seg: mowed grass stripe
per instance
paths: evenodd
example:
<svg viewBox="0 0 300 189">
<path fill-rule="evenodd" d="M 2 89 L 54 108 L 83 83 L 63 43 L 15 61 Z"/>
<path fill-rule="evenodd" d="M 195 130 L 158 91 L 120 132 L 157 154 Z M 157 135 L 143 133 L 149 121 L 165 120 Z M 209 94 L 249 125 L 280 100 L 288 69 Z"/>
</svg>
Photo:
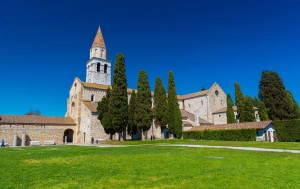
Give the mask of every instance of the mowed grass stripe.
<svg viewBox="0 0 300 189">
<path fill-rule="evenodd" d="M 103 148 L 72 146 L 56 146 L 54 147 L 28 147 L 19 149 L 15 148 L 5 148 L 0 150 L 1 164 L 0 175 L 0 188 L 267 188 L 300 188 L 299 175 L 300 155 L 296 154 L 243 151 L 224 149 L 208 149 L 177 147 L 149 146 L 135 146 L 123 148 Z"/>
</svg>

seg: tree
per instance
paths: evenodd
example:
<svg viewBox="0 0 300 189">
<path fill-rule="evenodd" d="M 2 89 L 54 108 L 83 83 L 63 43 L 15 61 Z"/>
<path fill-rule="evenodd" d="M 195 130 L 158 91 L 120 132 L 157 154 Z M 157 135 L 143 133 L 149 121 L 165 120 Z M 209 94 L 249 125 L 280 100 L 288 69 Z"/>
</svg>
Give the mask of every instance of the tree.
<svg viewBox="0 0 300 189">
<path fill-rule="evenodd" d="M 252 98 L 248 96 L 247 95 L 245 99 L 244 114 L 244 121 L 247 122 L 251 122 L 255 121 L 255 116 L 254 111 Z"/>
<path fill-rule="evenodd" d="M 181 138 L 182 134 L 182 116 L 180 111 L 177 97 L 175 84 L 174 77 L 172 71 L 170 71 L 168 77 L 168 129 L 170 133 L 174 134 L 174 137 L 179 138 Z"/>
<path fill-rule="evenodd" d="M 110 113 L 109 115 L 109 108 L 110 94 L 110 90 L 109 88 L 106 92 L 106 96 L 103 97 L 101 101 L 98 102 L 97 111 L 98 115 L 98 119 L 99 119 L 106 133 L 110 135 L 110 139 L 112 140 L 112 134 L 113 136 L 116 132 L 112 125 Z"/>
<path fill-rule="evenodd" d="M 227 113 L 226 111 L 227 119 L 227 123 L 234 123 L 236 122 L 233 109 L 233 102 L 231 97 L 229 93 L 227 95 Z"/>
<path fill-rule="evenodd" d="M 129 135 L 132 136 L 135 134 L 136 134 L 137 130 L 137 126 L 135 122 L 136 106 L 136 94 L 134 89 L 131 94 L 131 97 L 129 102 L 128 113 L 128 128 L 127 130 Z"/>
<path fill-rule="evenodd" d="M 205 91 L 207 89 L 203 86 L 202 85 L 201 91 Z"/>
<path fill-rule="evenodd" d="M 269 120 L 268 112 L 264 103 L 265 102 L 259 101 L 259 107 L 258 105 L 259 110 L 259 114 L 260 118 L 261 121 L 265 121 Z"/>
<path fill-rule="evenodd" d="M 109 112 L 112 125 L 112 126 L 115 130 L 115 131 L 119 133 L 119 140 L 121 140 L 122 133 L 126 128 L 128 124 L 128 105 L 127 86 L 127 82 L 125 70 L 125 61 L 124 56 L 120 53 L 118 53 L 116 57 L 116 62 L 115 62 L 113 79 L 112 84 L 112 89 L 110 98 L 109 103 Z"/>
<path fill-rule="evenodd" d="M 300 118 L 300 109 L 297 103 L 292 94 L 289 90 L 285 91 L 287 92 L 287 96 L 289 100 L 290 106 L 291 108 L 292 106 L 292 110 L 290 110 L 294 113 L 293 114 L 292 118 L 296 119 Z"/>
<path fill-rule="evenodd" d="M 147 132 L 150 128 L 152 123 L 152 111 L 151 107 L 152 107 L 151 97 L 151 93 L 147 75 L 145 71 L 143 70 L 139 72 L 138 83 L 136 101 L 136 108 L 135 121 L 137 126 L 141 131 L 142 129 L 142 134 L 147 140 Z"/>
<path fill-rule="evenodd" d="M 97 110 L 98 116 L 98 118 L 102 123 L 104 115 L 107 111 L 108 113 L 108 109 L 110 94 L 110 90 L 109 88 L 106 92 L 106 96 L 103 97 L 101 101 L 98 102 Z"/>
<path fill-rule="evenodd" d="M 285 119 L 291 119 L 295 118 L 295 113 L 296 115 L 295 109 L 291 106 L 293 106 L 292 100 L 289 98 L 282 80 L 279 75 L 278 73 L 270 71 L 263 71 L 259 85 L 259 99 L 264 102 L 267 109 L 268 109 L 268 113 L 269 117 L 273 120 L 280 119 L 280 120 Z"/>
<path fill-rule="evenodd" d="M 244 96 L 238 83 L 234 83 L 235 89 L 235 99 L 237 108 L 237 112 L 239 117 L 239 122 L 245 122 L 245 113 L 244 115 L 245 101 Z"/>
<path fill-rule="evenodd" d="M 155 121 L 155 124 L 161 126 L 161 128 L 165 128 L 168 123 L 168 114 L 167 98 L 165 89 L 162 83 L 162 82 L 161 78 L 157 77 L 156 80 L 154 95 L 154 104 L 153 113 Z"/>
</svg>

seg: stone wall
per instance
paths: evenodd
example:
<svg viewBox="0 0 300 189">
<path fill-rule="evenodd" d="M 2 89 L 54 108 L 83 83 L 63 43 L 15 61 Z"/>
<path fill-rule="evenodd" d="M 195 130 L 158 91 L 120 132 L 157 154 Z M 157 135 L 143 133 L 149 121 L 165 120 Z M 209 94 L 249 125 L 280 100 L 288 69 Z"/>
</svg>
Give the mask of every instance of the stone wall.
<svg viewBox="0 0 300 189">
<path fill-rule="evenodd" d="M 22 136 L 25 131 L 26 135 L 26 145 L 30 145 L 30 141 L 39 141 L 43 145 L 45 140 L 54 140 L 56 144 L 61 144 L 63 143 L 64 133 L 65 130 L 70 129 L 75 130 L 75 126 L 65 126 L 45 125 L 41 125 L 43 126 L 37 125 L 0 125 L 0 139 L 4 139 L 6 143 L 7 143 L 11 146 L 13 145 L 14 135 L 16 132 L 18 136 L 18 140 L 17 144 L 21 146 Z M 74 140 L 74 135 L 73 138 Z"/>
</svg>

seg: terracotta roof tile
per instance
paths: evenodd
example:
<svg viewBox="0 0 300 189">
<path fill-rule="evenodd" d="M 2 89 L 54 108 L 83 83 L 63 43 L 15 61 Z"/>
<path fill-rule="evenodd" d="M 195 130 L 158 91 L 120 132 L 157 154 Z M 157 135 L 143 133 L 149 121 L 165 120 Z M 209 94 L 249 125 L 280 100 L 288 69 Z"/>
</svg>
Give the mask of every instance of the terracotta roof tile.
<svg viewBox="0 0 300 189">
<path fill-rule="evenodd" d="M 98 103 L 94 102 L 86 102 L 88 101 L 82 103 L 90 110 L 90 111 L 94 113 L 95 112 L 97 112 L 97 109 Z"/>
<path fill-rule="evenodd" d="M 105 45 L 105 44 L 102 33 L 100 27 L 100 25 L 98 29 L 92 45 L 92 47 L 97 46 L 107 47 Z"/>
<path fill-rule="evenodd" d="M 186 99 L 195 98 L 196 97 L 205 95 L 209 93 L 209 90 L 206 90 L 202 91 L 194 93 L 183 95 L 179 95 L 177 96 L 178 100 L 182 100 Z"/>
<path fill-rule="evenodd" d="M 257 129 L 263 129 L 269 125 L 272 124 L 272 121 L 264 121 L 260 122 L 248 122 L 244 123 L 226 124 L 220 125 L 204 126 L 200 126 L 194 127 L 188 131 L 195 131 L 212 130 L 226 130 L 243 129 L 248 129 L 252 128 Z"/>
<path fill-rule="evenodd" d="M 227 107 L 224 107 L 214 112 L 213 113 L 213 114 L 222 113 L 226 113 L 227 111 Z"/>
<path fill-rule="evenodd" d="M 76 125 L 73 119 L 69 117 L 58 117 L 42 116 L 24 115 L 0 115 L 0 124 L 44 124 L 63 125 Z"/>
<path fill-rule="evenodd" d="M 181 113 L 183 118 L 187 118 L 193 122 L 195 122 L 195 118 L 194 114 L 191 113 L 185 110 L 181 110 Z M 201 124 L 204 125 L 211 125 L 211 123 L 203 119 L 199 118 L 199 122 L 201 126 Z"/>
</svg>

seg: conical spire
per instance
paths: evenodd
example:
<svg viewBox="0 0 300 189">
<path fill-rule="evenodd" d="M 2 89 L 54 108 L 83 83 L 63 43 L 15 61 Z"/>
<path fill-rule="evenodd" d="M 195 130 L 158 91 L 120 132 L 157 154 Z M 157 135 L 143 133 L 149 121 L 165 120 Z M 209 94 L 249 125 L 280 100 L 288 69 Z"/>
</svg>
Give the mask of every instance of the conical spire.
<svg viewBox="0 0 300 189">
<path fill-rule="evenodd" d="M 107 47 L 105 45 L 105 44 L 102 33 L 100 27 L 100 25 L 98 29 L 92 45 L 92 47 L 97 46 Z"/>
</svg>

